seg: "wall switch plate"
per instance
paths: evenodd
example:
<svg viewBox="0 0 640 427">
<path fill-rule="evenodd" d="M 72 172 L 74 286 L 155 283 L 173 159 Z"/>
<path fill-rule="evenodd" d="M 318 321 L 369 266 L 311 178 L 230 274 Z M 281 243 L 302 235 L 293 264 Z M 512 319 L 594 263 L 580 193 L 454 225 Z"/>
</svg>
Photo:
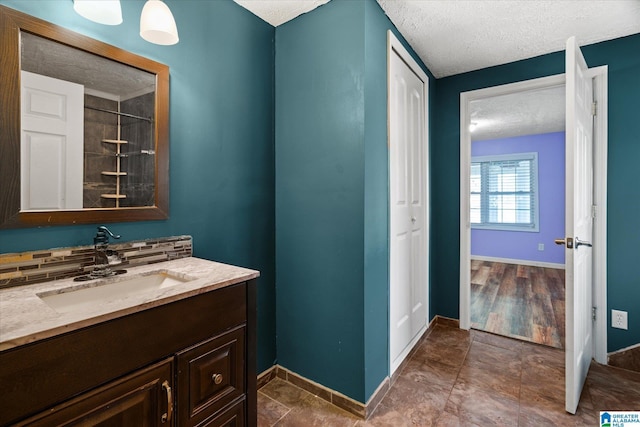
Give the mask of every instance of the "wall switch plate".
<svg viewBox="0 0 640 427">
<path fill-rule="evenodd" d="M 627 330 L 628 328 L 628 320 L 627 316 L 628 314 L 626 311 L 612 310 L 612 314 L 611 321 L 612 327 L 615 328 Z"/>
<path fill-rule="evenodd" d="M 538 251 L 544 251 L 544 243 L 539 243 L 538 246 Z"/>
</svg>

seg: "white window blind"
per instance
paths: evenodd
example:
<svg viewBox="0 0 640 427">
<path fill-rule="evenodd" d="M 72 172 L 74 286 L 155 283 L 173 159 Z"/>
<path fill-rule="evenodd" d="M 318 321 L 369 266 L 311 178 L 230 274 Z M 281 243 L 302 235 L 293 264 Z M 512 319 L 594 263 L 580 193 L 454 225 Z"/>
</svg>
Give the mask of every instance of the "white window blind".
<svg viewBox="0 0 640 427">
<path fill-rule="evenodd" d="M 470 215 L 472 228 L 527 231 L 538 231 L 538 200 L 537 153 L 520 153 L 506 155 L 473 157 L 471 165 L 470 200 Z"/>
</svg>

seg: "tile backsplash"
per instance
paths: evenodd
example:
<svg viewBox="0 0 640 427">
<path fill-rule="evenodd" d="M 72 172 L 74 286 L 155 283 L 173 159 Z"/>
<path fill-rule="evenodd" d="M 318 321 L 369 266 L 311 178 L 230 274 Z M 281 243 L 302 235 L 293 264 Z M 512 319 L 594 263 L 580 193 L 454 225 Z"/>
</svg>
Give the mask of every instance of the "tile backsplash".
<svg viewBox="0 0 640 427">
<path fill-rule="evenodd" d="M 0 254 L 0 289 L 10 287 L 31 284 L 77 276 L 89 273 L 93 268 L 95 263 L 94 248 L 92 244 L 87 246 L 71 247 L 20 253 Z M 126 268 L 132 266 L 149 264 L 192 256 L 192 236 L 175 236 L 135 241 L 109 244 L 109 249 L 118 253 L 122 262 L 113 268 Z"/>
</svg>

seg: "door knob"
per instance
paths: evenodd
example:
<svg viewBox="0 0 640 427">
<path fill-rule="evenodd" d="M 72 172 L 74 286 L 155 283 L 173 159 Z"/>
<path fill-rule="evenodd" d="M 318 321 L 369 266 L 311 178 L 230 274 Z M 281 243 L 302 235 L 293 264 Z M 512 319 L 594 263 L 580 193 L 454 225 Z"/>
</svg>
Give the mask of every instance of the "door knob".
<svg viewBox="0 0 640 427">
<path fill-rule="evenodd" d="M 411 217 L 411 222 L 415 224 L 416 221 L 416 217 Z"/>
</svg>

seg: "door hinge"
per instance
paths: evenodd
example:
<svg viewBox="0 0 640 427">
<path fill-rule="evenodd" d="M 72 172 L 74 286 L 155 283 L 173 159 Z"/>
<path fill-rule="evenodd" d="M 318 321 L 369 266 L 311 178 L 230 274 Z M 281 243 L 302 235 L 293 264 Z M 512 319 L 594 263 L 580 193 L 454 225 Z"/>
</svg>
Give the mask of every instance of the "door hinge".
<svg viewBox="0 0 640 427">
<path fill-rule="evenodd" d="M 592 307 L 592 320 L 595 321 L 596 321 L 597 315 L 596 317 L 597 309 L 594 305 L 594 307 Z"/>
<path fill-rule="evenodd" d="M 597 114 L 597 101 L 593 101 L 592 103 L 592 107 L 591 112 L 592 116 L 596 116 Z"/>
<path fill-rule="evenodd" d="M 597 207 L 596 205 L 592 205 L 592 212 L 591 212 L 593 220 L 594 219 L 596 219 L 597 215 Z"/>
</svg>

